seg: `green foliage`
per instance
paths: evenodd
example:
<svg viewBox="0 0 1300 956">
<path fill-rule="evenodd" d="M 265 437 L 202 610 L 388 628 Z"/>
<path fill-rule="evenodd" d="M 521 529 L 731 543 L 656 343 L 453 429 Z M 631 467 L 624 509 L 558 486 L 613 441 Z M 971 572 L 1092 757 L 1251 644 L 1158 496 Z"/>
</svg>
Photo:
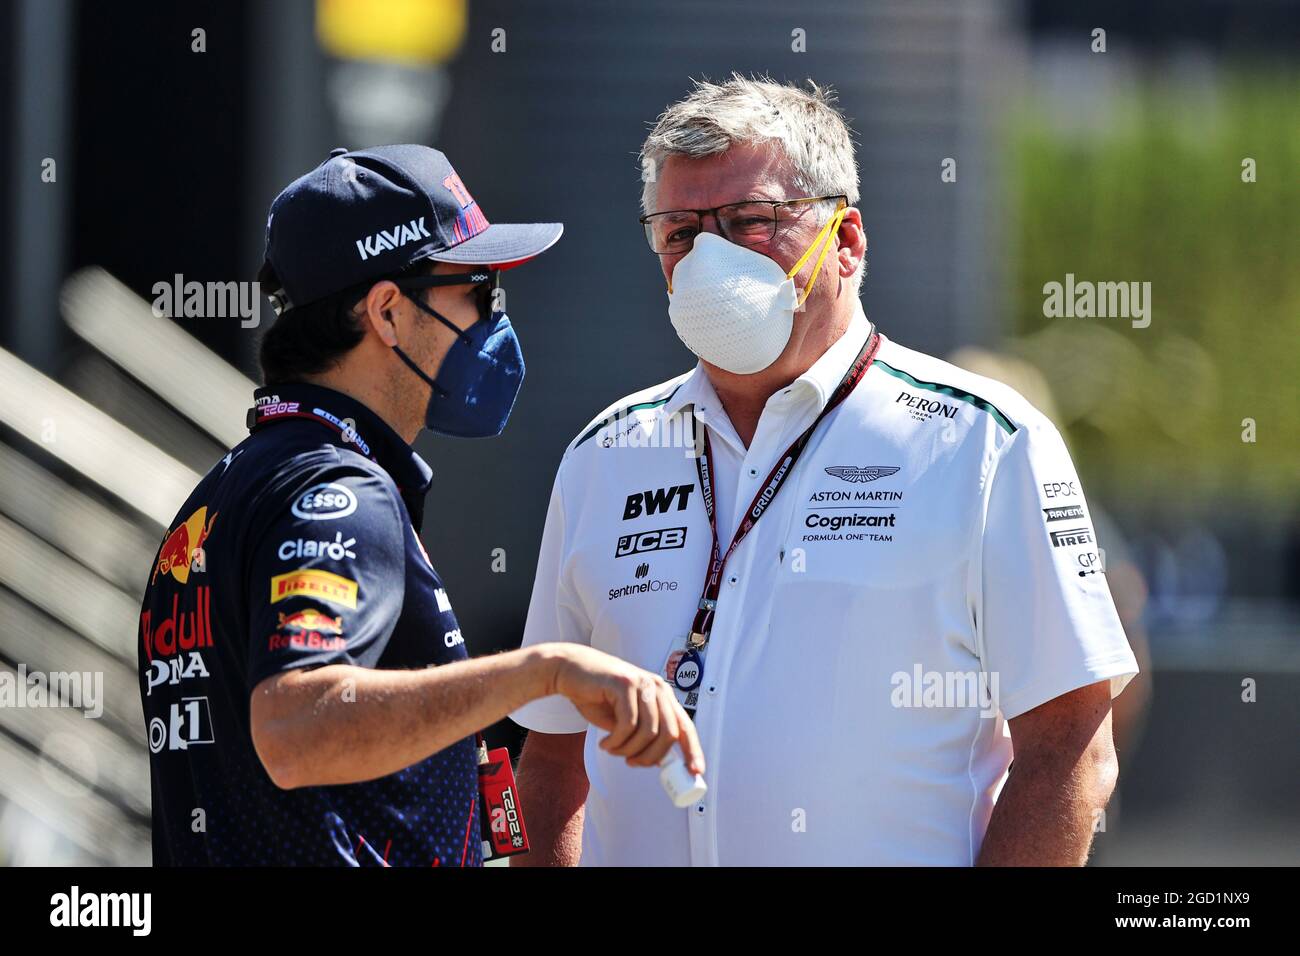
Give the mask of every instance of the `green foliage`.
<svg viewBox="0 0 1300 956">
<path fill-rule="evenodd" d="M 1294 501 L 1300 477 L 1300 120 L 1297 77 L 1236 74 L 1207 95 L 1149 85 L 1111 104 L 1104 122 L 1077 130 L 1033 103 L 1018 115 L 1011 135 L 1017 259 L 1010 350 L 1037 366 L 1052 385 L 1060 419 L 1090 488 L 1145 497 L 1167 496 L 1174 481 L 1180 500 L 1225 496 Z M 1137 329 L 1125 318 L 1046 318 L 1044 284 L 1064 281 L 1068 272 L 1077 280 L 1151 282 L 1151 325 Z M 1243 443 L 1243 418 L 1257 421 L 1256 443 Z M 1256 183 L 1242 182 L 1244 159 L 1256 162 Z"/>
</svg>

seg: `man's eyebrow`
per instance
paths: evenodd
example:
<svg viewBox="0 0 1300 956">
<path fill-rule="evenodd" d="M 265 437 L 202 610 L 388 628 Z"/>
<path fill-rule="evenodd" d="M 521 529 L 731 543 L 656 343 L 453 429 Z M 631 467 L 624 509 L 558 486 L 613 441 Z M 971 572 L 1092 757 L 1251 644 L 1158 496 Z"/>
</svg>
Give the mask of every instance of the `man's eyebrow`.
<svg viewBox="0 0 1300 956">
<path fill-rule="evenodd" d="M 772 195 L 770 191 L 759 188 L 739 198 L 729 200 L 723 203 L 716 204 L 717 207 L 731 205 L 750 201 L 781 202 L 786 201 L 786 197 L 782 195 Z M 648 215 L 655 215 L 664 213 L 693 211 L 697 208 L 710 208 L 708 207 L 675 206 L 663 209 Z"/>
</svg>

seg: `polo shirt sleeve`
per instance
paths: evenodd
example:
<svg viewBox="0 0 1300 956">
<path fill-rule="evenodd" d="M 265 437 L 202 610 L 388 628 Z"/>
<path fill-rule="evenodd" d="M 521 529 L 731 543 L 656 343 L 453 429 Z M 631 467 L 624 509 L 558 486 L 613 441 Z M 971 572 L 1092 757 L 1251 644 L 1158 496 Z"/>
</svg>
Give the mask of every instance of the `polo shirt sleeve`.
<svg viewBox="0 0 1300 956">
<path fill-rule="evenodd" d="M 1098 553 L 1098 546 L 1078 476 L 1059 432 L 1047 419 L 1036 415 L 1034 420 L 1019 427 L 1003 448 L 991 474 L 982 539 L 980 602 L 976 618 L 981 660 L 1005 718 L 1013 718 L 1068 692 L 1108 678 L 1114 698 L 1139 670 L 1112 601 Z"/>
<path fill-rule="evenodd" d="M 552 489 L 522 645 L 526 647 L 548 642 L 564 642 L 591 645 L 592 625 L 578 599 L 569 571 L 568 550 L 569 542 L 561 471 L 557 476 Z M 544 733 L 579 733 L 588 730 L 588 724 L 569 700 L 558 694 L 530 702 L 510 715 L 511 719 L 527 729 Z"/>
<path fill-rule="evenodd" d="M 249 690 L 268 676 L 288 670 L 338 664 L 375 667 L 401 615 L 405 584 L 405 545 L 402 521 L 391 482 L 353 466 L 342 465 L 290 479 L 265 507 L 266 523 L 251 531 L 246 592 L 249 598 L 248 645 Z"/>
</svg>

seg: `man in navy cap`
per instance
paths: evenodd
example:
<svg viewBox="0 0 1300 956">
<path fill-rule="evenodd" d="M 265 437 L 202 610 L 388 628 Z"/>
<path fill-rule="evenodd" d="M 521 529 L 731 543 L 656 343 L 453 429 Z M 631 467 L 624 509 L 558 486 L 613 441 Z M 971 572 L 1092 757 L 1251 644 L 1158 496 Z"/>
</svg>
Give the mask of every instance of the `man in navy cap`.
<svg viewBox="0 0 1300 956">
<path fill-rule="evenodd" d="M 545 251 L 561 236 L 561 224 L 490 224 L 442 153 L 425 146 L 399 145 L 352 152 L 341 150 L 284 190 L 271 206 L 261 281 L 279 316 L 261 344 L 264 381 L 247 416 L 252 434 L 214 466 L 179 510 L 150 571 L 140 622 L 140 686 L 151 756 L 155 864 L 478 865 L 482 858 L 476 732 L 532 700 L 560 693 L 610 735 L 608 746 L 637 766 L 654 766 L 676 742 L 693 770 L 704 768 L 693 726 L 662 679 L 590 648 L 552 644 L 470 661 L 445 589 L 418 537 L 432 471 L 410 446 L 422 427 L 458 437 L 495 437 L 504 427 L 525 374 L 520 345 L 499 306 L 500 271 Z"/>
</svg>

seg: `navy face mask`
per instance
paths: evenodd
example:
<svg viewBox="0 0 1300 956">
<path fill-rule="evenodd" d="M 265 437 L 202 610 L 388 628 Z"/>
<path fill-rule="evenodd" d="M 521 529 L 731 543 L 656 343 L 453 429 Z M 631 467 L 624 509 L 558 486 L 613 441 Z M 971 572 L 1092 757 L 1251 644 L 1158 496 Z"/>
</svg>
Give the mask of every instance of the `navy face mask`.
<svg viewBox="0 0 1300 956">
<path fill-rule="evenodd" d="M 480 321 L 463 331 L 418 298 L 407 296 L 416 306 L 454 331 L 457 338 L 444 358 L 436 379 L 430 377 L 398 346 L 392 347 L 400 359 L 432 389 L 424 423 L 430 430 L 447 436 L 467 438 L 494 437 L 502 432 L 515 403 L 525 372 L 521 347 L 506 314 L 492 311 L 492 296 L 499 283 L 499 273 L 473 272 L 454 276 L 436 276 L 400 280 L 398 284 L 401 288 L 473 283 L 480 285 Z"/>
</svg>

